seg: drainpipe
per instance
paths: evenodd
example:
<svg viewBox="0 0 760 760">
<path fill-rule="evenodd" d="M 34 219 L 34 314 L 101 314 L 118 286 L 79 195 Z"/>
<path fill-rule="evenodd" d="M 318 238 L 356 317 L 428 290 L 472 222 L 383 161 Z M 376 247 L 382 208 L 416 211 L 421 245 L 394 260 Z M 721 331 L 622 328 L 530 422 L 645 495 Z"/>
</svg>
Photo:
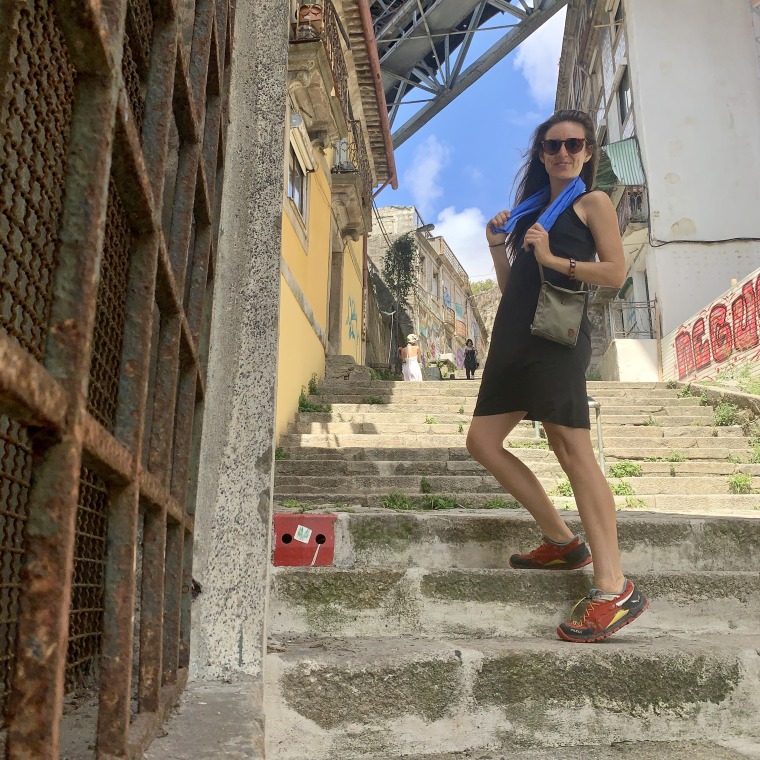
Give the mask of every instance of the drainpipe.
<svg viewBox="0 0 760 760">
<path fill-rule="evenodd" d="M 388 164 L 389 179 L 380 189 L 382 190 L 389 182 L 394 190 L 398 188 L 394 152 L 384 93 L 381 76 L 379 59 L 373 25 L 368 0 L 358 0 L 357 4 L 359 9 L 363 32 L 366 42 L 370 64 L 372 71 L 375 93 L 379 114 Z M 378 195 L 379 189 L 373 196 Z"/>
</svg>

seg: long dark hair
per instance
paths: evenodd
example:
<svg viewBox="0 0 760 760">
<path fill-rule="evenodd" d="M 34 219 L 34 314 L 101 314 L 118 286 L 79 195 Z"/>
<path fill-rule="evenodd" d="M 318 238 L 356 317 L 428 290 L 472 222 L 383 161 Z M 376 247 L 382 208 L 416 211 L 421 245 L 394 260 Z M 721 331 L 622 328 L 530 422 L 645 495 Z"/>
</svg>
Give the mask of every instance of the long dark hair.
<svg viewBox="0 0 760 760">
<path fill-rule="evenodd" d="M 593 185 L 599 161 L 598 149 L 595 138 L 593 122 L 588 114 L 581 110 L 558 110 L 535 129 L 525 161 L 515 180 L 517 187 L 515 198 L 515 206 L 549 184 L 549 176 L 544 165 L 540 159 L 540 145 L 551 127 L 561 122 L 575 122 L 584 128 L 587 146 L 591 149 L 591 158 L 584 165 L 580 175 L 589 191 Z M 507 246 L 509 258 L 513 262 L 522 244 L 526 232 L 531 225 L 530 218 L 523 218 L 508 237 Z"/>
</svg>

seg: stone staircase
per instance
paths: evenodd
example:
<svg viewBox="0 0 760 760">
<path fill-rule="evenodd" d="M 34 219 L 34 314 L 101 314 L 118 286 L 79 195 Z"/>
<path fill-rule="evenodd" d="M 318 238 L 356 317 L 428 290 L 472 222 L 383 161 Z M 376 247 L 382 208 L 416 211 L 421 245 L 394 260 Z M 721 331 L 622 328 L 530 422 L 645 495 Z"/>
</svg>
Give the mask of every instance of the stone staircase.
<svg viewBox="0 0 760 760">
<path fill-rule="evenodd" d="M 760 605 L 760 495 L 732 491 L 760 488 L 760 465 L 751 464 L 752 446 L 739 426 L 715 426 L 713 409 L 662 384 L 589 383 L 589 391 L 601 404 L 607 474 L 618 494 L 620 544 L 625 570 L 652 600 L 651 608 L 636 623 L 602 644 L 582 646 L 558 641 L 555 626 L 590 586 L 590 569 L 571 573 L 520 572 L 508 568 L 509 554 L 534 546 L 540 538 L 531 518 L 467 453 L 463 443 L 479 383 L 455 380 L 436 383 L 330 383 L 312 403 L 331 404 L 331 411 L 301 414 L 280 444 L 275 483 L 277 513 L 336 513 L 334 564 L 322 568 L 274 567 L 268 619 L 270 639 L 266 688 L 268 757 L 272 760 L 391 760 L 397 758 L 497 758 L 539 748 L 638 742 L 715 742 L 760 736 L 760 639 L 757 634 Z M 509 437 L 509 446 L 535 470 L 574 530 L 581 527 L 557 461 L 530 423 L 523 423 Z"/>
</svg>

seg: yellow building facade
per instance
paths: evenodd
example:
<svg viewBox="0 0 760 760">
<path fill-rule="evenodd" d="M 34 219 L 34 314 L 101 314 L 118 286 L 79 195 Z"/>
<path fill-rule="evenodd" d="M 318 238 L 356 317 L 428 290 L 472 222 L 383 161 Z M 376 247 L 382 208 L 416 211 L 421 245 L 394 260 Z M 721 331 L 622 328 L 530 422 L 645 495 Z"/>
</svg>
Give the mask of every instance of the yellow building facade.
<svg viewBox="0 0 760 760">
<path fill-rule="evenodd" d="M 395 182 L 392 147 L 382 91 L 362 82 L 379 82 L 379 66 L 367 3 L 323 0 L 319 3 L 293 2 L 290 47 L 284 202 L 283 207 L 276 434 L 279 440 L 298 411 L 299 398 L 312 379 L 322 380 L 327 355 L 350 355 L 360 364 L 364 358 L 363 330 L 366 286 L 366 239 L 372 224 L 372 188 Z"/>
</svg>

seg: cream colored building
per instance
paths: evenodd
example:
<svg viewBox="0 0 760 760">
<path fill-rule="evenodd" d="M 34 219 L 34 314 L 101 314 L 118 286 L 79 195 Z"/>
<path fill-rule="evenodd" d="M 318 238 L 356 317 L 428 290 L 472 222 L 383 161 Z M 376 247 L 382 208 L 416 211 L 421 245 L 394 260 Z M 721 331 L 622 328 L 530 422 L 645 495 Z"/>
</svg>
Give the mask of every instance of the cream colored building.
<svg viewBox="0 0 760 760">
<path fill-rule="evenodd" d="M 405 319 L 402 314 L 401 330 L 410 329 L 420 337 L 420 346 L 426 360 L 434 360 L 443 355 L 452 355 L 459 369 L 463 366 L 464 346 L 467 338 L 472 339 L 482 365 L 487 338 L 487 332 L 473 298 L 467 273 L 443 237 L 434 235 L 434 225 L 426 225 L 415 206 L 387 206 L 377 209 L 377 222 L 369 238 L 369 258 L 378 273 L 382 273 L 384 255 L 391 243 L 405 233 L 413 233 L 417 246 L 419 266 L 418 283 L 411 296 Z M 391 311 L 394 305 L 389 302 L 385 306 Z"/>
</svg>

